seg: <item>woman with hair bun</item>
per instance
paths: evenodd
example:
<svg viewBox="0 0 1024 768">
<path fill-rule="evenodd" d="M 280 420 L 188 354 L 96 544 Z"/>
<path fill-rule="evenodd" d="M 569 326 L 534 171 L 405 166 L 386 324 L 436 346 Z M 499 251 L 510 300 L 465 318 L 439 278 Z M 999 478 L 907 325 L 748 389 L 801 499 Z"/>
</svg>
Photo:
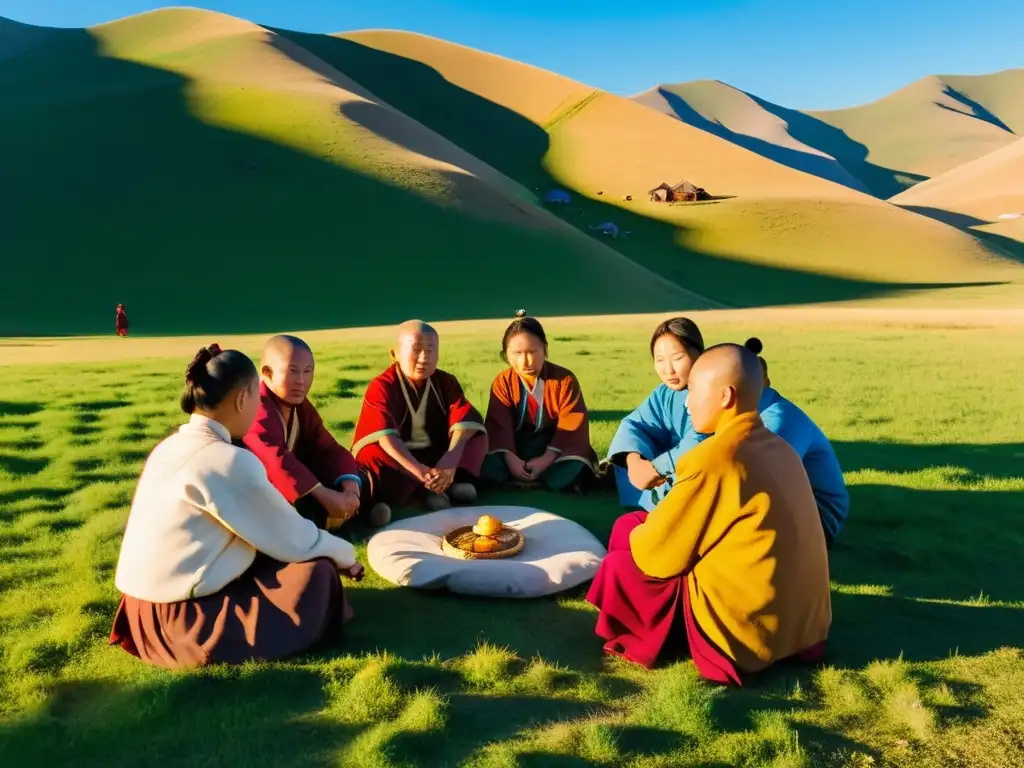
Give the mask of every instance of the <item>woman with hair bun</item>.
<svg viewBox="0 0 1024 768">
<path fill-rule="evenodd" d="M 349 542 L 321 530 L 300 516 L 270 482 L 260 460 L 246 449 L 231 444 L 248 433 L 260 403 L 258 373 L 252 361 L 242 353 L 213 345 L 199 350 L 186 369 L 181 407 L 190 420 L 152 450 L 139 479 L 123 538 L 114 582 L 122 593 L 109 641 L 148 663 L 169 668 L 281 658 L 306 649 L 340 626 L 348 613 L 338 573 L 359 580 L 363 571 Z"/>
<path fill-rule="evenodd" d="M 766 428 L 786 441 L 800 457 L 814 493 L 827 544 L 830 548 L 843 529 L 849 510 L 850 500 L 839 462 L 827 436 L 805 412 L 770 386 L 767 363 L 761 355 L 764 345 L 759 338 L 754 337 L 747 340 L 743 346 L 758 356 L 764 377 L 764 387 L 759 405 L 760 417 Z M 686 434 L 677 448 L 681 456 L 710 436 L 698 432 L 688 423 Z"/>
<path fill-rule="evenodd" d="M 546 334 L 540 322 L 521 309 L 503 334 L 501 358 L 510 366 L 497 376 L 492 384 L 486 420 L 490 450 L 481 471 L 484 477 L 494 482 L 527 485 L 542 484 L 555 491 L 582 489 L 588 473 L 592 478 L 596 456 L 590 444 L 589 417 L 579 382 L 572 372 L 547 360 L 548 344 Z"/>
</svg>

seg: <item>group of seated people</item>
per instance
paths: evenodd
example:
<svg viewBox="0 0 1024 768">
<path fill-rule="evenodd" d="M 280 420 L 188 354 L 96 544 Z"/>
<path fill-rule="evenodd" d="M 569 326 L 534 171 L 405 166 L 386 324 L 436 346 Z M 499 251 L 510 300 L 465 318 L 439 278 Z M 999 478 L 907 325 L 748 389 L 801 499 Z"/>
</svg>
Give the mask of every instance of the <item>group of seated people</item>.
<svg viewBox="0 0 1024 768">
<path fill-rule="evenodd" d="M 482 485 L 583 493 L 598 487 L 611 466 L 620 501 L 630 512 L 614 524 L 608 551 L 586 598 L 599 609 L 597 630 L 607 652 L 648 667 L 673 654 L 688 653 L 706 679 L 733 684 L 783 658 L 819 659 L 831 622 L 827 549 L 842 529 L 849 502 L 839 465 L 825 436 L 803 412 L 770 387 L 759 341 L 705 347 L 699 328 L 688 318 L 674 318 L 658 325 L 650 344 L 656 370 L 663 383 L 619 425 L 606 461 L 599 464 L 591 444 L 587 406 L 576 375 L 548 360 L 548 341 L 541 323 L 521 310 L 503 335 L 501 357 L 508 365 L 492 382 L 485 418 L 469 401 L 455 375 L 437 368 L 440 338 L 434 328 L 418 320 L 401 324 L 389 367 L 368 383 L 350 450 L 336 442 L 309 398 L 316 364 L 310 346 L 294 336 L 275 336 L 266 343 L 258 368 L 245 354 L 213 345 L 200 350 L 186 368 L 181 407 L 190 420 L 151 451 L 139 480 L 124 534 L 115 580 L 122 595 L 109 640 L 149 663 L 169 667 L 283 658 L 337 635 L 353 614 L 338 575 L 358 581 L 364 572 L 346 535 L 356 523 L 376 529 L 390 522 L 393 508 L 420 505 L 431 512 L 474 502 Z"/>
</svg>

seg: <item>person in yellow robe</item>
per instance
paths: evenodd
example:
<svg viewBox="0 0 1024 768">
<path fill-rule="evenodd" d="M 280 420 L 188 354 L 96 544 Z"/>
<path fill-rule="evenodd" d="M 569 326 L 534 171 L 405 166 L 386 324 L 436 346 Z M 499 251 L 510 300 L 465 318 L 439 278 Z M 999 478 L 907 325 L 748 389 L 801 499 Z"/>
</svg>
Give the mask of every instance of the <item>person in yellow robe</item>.
<svg viewBox="0 0 1024 768">
<path fill-rule="evenodd" d="M 688 650 L 702 676 L 716 683 L 742 685 L 743 678 L 787 657 L 814 662 L 822 657 L 831 622 L 829 571 L 825 539 L 808 477 L 794 448 L 764 427 L 757 410 L 764 383 L 761 365 L 755 353 L 734 343 L 709 348 L 695 363 L 689 377 L 688 415 L 697 431 L 714 434 L 678 460 L 674 487 L 652 512 L 633 512 L 619 519 L 613 530 L 606 555 L 586 599 L 600 609 L 596 631 L 606 642 L 605 651 L 651 668 L 663 654 Z"/>
</svg>

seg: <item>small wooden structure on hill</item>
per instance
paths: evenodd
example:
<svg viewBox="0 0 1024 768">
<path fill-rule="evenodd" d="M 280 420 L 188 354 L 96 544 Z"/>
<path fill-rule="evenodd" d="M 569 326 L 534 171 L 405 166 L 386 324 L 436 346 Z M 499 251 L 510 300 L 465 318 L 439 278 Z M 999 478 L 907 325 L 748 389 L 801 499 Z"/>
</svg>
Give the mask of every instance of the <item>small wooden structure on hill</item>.
<svg viewBox="0 0 1024 768">
<path fill-rule="evenodd" d="M 705 189 L 697 186 L 688 181 L 684 180 L 674 185 L 664 183 L 649 191 L 651 202 L 686 202 L 704 200 L 709 200 L 711 196 L 707 193 Z"/>
</svg>

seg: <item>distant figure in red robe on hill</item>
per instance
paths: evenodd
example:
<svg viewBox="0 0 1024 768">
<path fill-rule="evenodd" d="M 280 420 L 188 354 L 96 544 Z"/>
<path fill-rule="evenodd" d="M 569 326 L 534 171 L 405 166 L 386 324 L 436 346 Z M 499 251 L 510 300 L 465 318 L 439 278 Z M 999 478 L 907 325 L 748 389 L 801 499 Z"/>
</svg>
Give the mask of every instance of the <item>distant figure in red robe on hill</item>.
<svg viewBox="0 0 1024 768">
<path fill-rule="evenodd" d="M 117 336 L 127 336 L 129 327 L 129 320 L 122 304 L 118 304 L 116 310 L 116 323 L 115 325 Z"/>
</svg>

